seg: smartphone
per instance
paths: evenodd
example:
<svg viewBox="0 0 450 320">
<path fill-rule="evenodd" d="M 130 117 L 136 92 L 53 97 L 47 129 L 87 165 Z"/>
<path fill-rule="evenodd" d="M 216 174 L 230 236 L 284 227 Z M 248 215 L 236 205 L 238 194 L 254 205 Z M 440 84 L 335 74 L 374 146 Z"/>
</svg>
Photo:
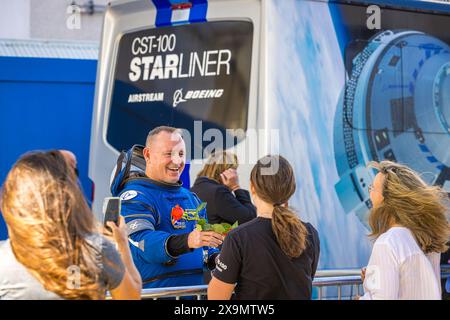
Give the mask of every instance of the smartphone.
<svg viewBox="0 0 450 320">
<path fill-rule="evenodd" d="M 104 226 L 108 231 L 112 232 L 111 228 L 107 226 L 107 222 L 109 221 L 113 221 L 118 227 L 119 223 L 119 216 L 121 212 L 121 199 L 118 197 L 107 197 L 104 199 L 103 206 L 104 222 Z"/>
</svg>

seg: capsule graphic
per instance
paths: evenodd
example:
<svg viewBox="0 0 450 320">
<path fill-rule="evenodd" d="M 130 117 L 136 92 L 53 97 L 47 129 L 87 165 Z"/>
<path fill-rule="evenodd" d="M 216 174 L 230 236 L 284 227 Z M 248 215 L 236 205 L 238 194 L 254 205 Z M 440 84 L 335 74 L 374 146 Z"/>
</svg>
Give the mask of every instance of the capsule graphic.
<svg viewBox="0 0 450 320">
<path fill-rule="evenodd" d="M 450 46 L 437 38 L 418 31 L 408 30 L 387 30 L 376 35 L 365 43 L 361 42 L 354 43 L 356 48 L 361 48 L 352 61 L 352 67 L 337 106 L 334 122 L 334 145 L 335 163 L 340 179 L 335 185 L 336 193 L 346 213 L 355 213 L 362 223 L 367 227 L 368 215 L 372 205 L 369 196 L 368 187 L 373 181 L 376 171 L 366 167 L 369 161 L 390 160 L 405 164 L 421 174 L 423 179 L 429 184 L 442 186 L 450 193 Z"/>
</svg>

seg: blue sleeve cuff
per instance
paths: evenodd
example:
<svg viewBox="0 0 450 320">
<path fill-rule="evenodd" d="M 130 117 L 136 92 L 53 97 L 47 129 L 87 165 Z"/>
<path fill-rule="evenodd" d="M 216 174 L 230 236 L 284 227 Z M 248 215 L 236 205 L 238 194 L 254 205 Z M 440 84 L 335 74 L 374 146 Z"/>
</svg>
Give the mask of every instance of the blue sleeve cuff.
<svg viewBox="0 0 450 320">
<path fill-rule="evenodd" d="M 140 257 L 144 260 L 149 263 L 166 263 L 172 261 L 177 257 L 170 255 L 167 249 L 167 242 L 171 235 L 165 232 L 159 231 L 144 230 L 133 234 L 129 236 L 135 243 L 139 243 L 138 249 L 139 247 L 138 253 Z"/>
</svg>

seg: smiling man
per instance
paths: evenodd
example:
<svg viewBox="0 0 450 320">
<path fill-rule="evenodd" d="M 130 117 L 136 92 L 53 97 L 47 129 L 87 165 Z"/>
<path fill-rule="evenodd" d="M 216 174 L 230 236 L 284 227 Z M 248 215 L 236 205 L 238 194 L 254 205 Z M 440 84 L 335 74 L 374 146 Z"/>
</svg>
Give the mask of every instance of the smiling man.
<svg viewBox="0 0 450 320">
<path fill-rule="evenodd" d="M 185 144 L 180 133 L 177 129 L 169 127 L 158 127 L 150 132 L 147 138 L 146 146 L 143 152 L 146 163 L 146 176 L 153 180 L 168 184 L 177 184 L 185 165 Z"/>
<path fill-rule="evenodd" d="M 182 187 L 180 177 L 185 165 L 186 147 L 180 131 L 175 128 L 162 126 L 152 130 L 148 135 L 143 153 L 146 164 L 145 177 L 141 177 L 128 179 L 120 194 L 122 201 L 122 213 L 127 224 L 133 258 L 143 280 L 144 288 L 198 285 L 203 283 L 203 268 L 205 263 L 212 266 L 218 247 L 223 241 L 223 236 L 214 232 L 199 231 L 195 229 L 196 221 L 179 219 L 183 211 L 187 209 L 196 209 L 201 203 L 198 197 L 187 189 Z M 204 208 L 199 215 L 206 218 L 206 212 Z M 209 247 L 208 255 L 204 255 L 203 248 Z"/>
</svg>

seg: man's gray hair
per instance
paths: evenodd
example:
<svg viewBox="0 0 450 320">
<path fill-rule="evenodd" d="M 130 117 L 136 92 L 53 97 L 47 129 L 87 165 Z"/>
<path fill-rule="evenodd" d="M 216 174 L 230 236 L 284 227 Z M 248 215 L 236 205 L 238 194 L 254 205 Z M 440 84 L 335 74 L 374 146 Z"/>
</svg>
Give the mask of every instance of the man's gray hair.
<svg viewBox="0 0 450 320">
<path fill-rule="evenodd" d="M 160 126 L 153 129 L 148 133 L 146 141 L 146 146 L 147 148 L 150 144 L 150 143 L 154 136 L 158 135 L 161 132 L 176 133 L 180 133 L 178 134 L 182 135 L 182 131 L 180 129 L 168 126 Z"/>
</svg>

